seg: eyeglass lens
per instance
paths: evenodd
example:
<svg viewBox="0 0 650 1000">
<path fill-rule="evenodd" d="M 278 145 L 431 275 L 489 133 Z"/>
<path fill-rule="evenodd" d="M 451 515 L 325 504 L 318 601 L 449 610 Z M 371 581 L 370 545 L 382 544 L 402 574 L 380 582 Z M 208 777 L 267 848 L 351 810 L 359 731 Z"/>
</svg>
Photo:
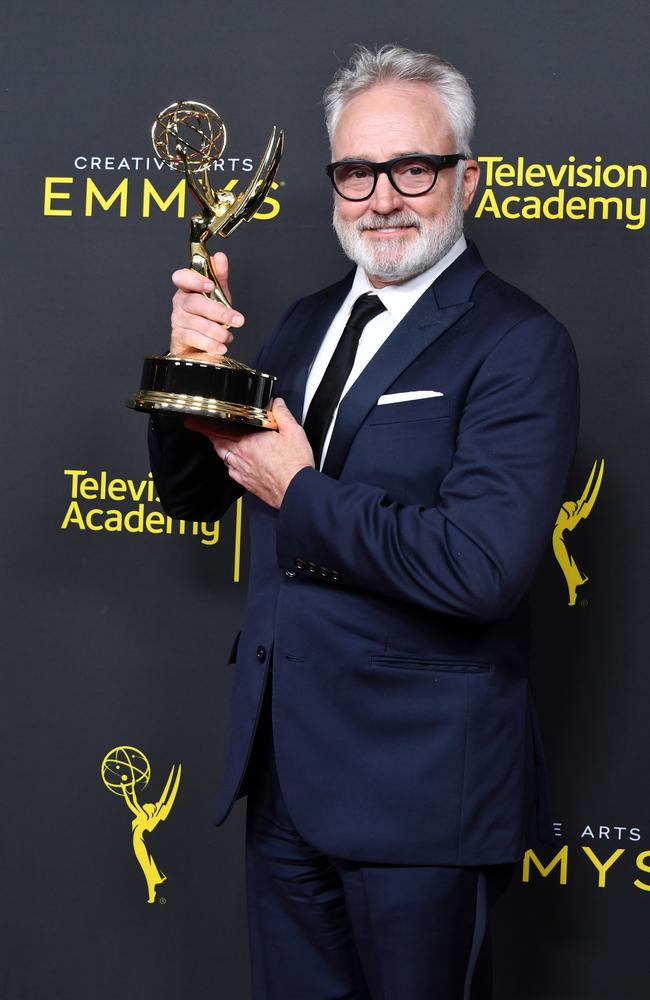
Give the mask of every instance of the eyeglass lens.
<svg viewBox="0 0 650 1000">
<path fill-rule="evenodd" d="M 424 193 L 433 187 L 438 171 L 432 162 L 416 158 L 406 157 L 397 161 L 389 168 L 391 177 L 398 191 L 405 195 L 415 195 Z M 373 188 L 375 175 L 372 168 L 362 163 L 349 162 L 338 165 L 334 173 L 335 186 L 341 195 L 355 199 L 362 199 L 369 196 Z"/>
</svg>

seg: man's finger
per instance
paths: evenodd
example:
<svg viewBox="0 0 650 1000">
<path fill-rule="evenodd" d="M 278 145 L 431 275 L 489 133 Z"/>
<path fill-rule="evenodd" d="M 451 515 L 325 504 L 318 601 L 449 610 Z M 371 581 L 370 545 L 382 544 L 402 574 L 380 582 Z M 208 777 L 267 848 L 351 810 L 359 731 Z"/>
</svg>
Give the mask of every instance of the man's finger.
<svg viewBox="0 0 650 1000">
<path fill-rule="evenodd" d="M 208 437 L 212 442 L 216 435 L 216 427 L 210 421 L 196 417 L 187 417 L 184 422 L 184 427 L 193 432 L 201 433 Z"/>
<path fill-rule="evenodd" d="M 234 338 L 221 328 L 217 328 L 218 336 L 213 336 L 209 333 L 204 334 L 197 330 L 175 326 L 172 331 L 171 344 L 171 352 L 175 354 L 182 354 L 189 349 L 216 355 L 224 355 L 227 351 L 227 346 Z"/>
<path fill-rule="evenodd" d="M 176 305 L 184 312 L 194 315 L 203 317 L 220 324 L 226 324 L 238 327 L 243 325 L 245 317 L 236 310 L 225 306 L 214 300 L 207 299 L 203 296 L 191 293 L 185 294 L 181 291 L 175 295 Z"/>
<path fill-rule="evenodd" d="M 211 256 L 211 262 L 214 273 L 218 280 L 228 300 L 232 301 L 231 295 L 229 289 L 228 281 L 229 265 L 227 255 L 223 252 L 217 252 Z"/>
<path fill-rule="evenodd" d="M 214 283 L 196 271 L 190 268 L 183 268 L 173 272 L 172 277 L 173 284 L 179 289 L 183 291 L 201 293 L 212 291 L 214 287 Z"/>
<path fill-rule="evenodd" d="M 235 425 L 231 429 L 223 424 L 208 419 L 197 417 L 187 417 L 184 422 L 185 429 L 207 435 L 216 447 L 231 447 L 251 434 L 246 428 Z"/>
</svg>

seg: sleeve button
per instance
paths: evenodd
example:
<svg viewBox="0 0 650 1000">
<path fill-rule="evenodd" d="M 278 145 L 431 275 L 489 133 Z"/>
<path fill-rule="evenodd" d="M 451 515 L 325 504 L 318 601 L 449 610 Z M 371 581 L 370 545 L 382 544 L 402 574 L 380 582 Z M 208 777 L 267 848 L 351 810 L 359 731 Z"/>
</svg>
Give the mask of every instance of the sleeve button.
<svg viewBox="0 0 650 1000">
<path fill-rule="evenodd" d="M 260 663 L 264 663 L 266 659 L 266 650 L 264 646 L 261 645 L 257 647 L 256 654 L 257 658 Z"/>
</svg>

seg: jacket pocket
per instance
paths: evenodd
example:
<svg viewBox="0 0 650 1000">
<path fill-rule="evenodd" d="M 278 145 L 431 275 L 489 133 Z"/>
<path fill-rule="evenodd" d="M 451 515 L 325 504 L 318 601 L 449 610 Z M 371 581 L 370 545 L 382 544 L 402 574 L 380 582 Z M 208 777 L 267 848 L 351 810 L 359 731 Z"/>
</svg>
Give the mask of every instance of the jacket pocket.
<svg viewBox="0 0 650 1000">
<path fill-rule="evenodd" d="M 488 661 L 470 660 L 466 659 L 402 657 L 394 656 L 371 656 L 371 665 L 395 669 L 408 669 L 427 670 L 433 672 L 438 672 L 462 674 L 488 673 L 492 671 L 492 663 Z"/>
<path fill-rule="evenodd" d="M 450 402 L 450 396 L 434 397 L 415 399 L 381 405 L 376 405 L 367 418 L 367 423 L 372 425 L 394 423 L 402 421 L 411 421 L 441 419 L 449 416 Z"/>
</svg>

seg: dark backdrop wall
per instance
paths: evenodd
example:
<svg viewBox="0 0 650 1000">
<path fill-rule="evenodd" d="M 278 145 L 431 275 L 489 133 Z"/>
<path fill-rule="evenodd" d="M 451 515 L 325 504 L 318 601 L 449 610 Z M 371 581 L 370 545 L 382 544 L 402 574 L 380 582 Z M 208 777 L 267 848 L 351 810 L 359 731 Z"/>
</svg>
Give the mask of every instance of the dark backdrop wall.
<svg viewBox="0 0 650 1000">
<path fill-rule="evenodd" d="M 274 122 L 287 129 L 286 155 L 264 215 L 228 241 L 234 296 L 249 320 L 238 339 L 238 355 L 249 359 L 288 302 L 338 277 L 347 267 L 330 232 L 331 193 L 322 167 L 329 159 L 319 106 L 321 91 L 354 42 L 396 42 L 441 53 L 465 71 L 476 90 L 480 114 L 476 145 L 484 176 L 467 228 L 491 268 L 542 301 L 572 331 L 581 364 L 584 400 L 581 439 L 566 499 L 583 507 L 565 507 L 534 589 L 534 677 L 555 793 L 556 845 L 532 847 L 496 917 L 498 1000 L 639 1000 L 646 997 L 650 853 L 646 537 L 642 528 L 649 487 L 642 449 L 646 379 L 647 118 L 642 101 L 647 6 L 640 1 L 577 3 L 466 0 L 456 5 L 374 2 L 208 4 L 200 1 L 5 3 L 2 10 L 3 386 L 2 500 L 4 593 L 2 910 L 0 995 L 8 1000 L 123 1000 L 204 997 L 245 1000 L 248 994 L 241 809 L 218 831 L 210 822 L 226 727 L 229 675 L 224 663 L 245 602 L 247 531 L 240 507 L 215 526 L 170 524 L 161 513 L 148 474 L 144 419 L 122 405 L 138 384 L 141 355 L 167 349 L 172 270 L 185 263 L 189 205 L 167 200 L 180 178 L 154 162 L 148 132 L 158 110 L 184 96 L 216 106 L 230 128 L 222 180 L 244 184 Z M 168 817 L 145 838 L 152 855 L 168 877 L 151 906 L 132 842 L 132 813 L 115 783 L 133 764 L 137 803 L 157 802 L 183 769 Z M 581 583 L 573 604 L 562 567 Z"/>
</svg>

